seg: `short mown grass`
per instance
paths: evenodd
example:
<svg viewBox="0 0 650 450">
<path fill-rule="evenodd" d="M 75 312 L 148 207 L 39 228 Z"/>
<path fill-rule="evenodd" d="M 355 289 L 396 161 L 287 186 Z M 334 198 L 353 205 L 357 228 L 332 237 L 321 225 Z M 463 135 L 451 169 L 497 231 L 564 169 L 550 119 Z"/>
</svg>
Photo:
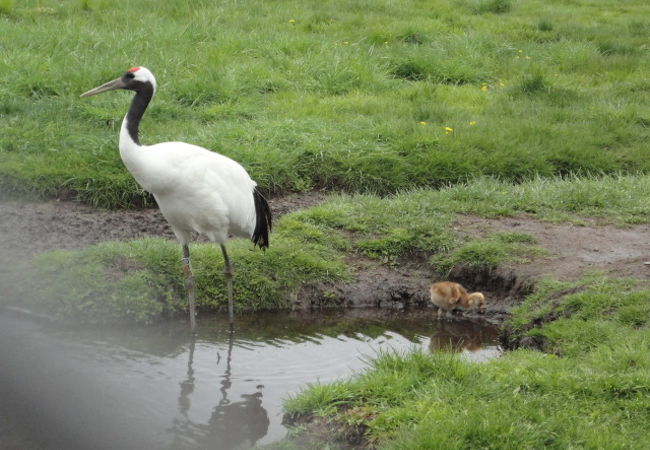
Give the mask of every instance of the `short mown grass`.
<svg viewBox="0 0 650 450">
<path fill-rule="evenodd" d="M 512 181 L 568 174 L 644 173 L 648 171 L 647 144 L 650 131 L 650 95 L 648 45 L 650 6 L 644 0 L 630 0 L 613 15 L 611 0 L 587 2 L 484 0 L 391 1 L 331 2 L 284 0 L 272 3 L 249 0 L 222 3 L 136 0 L 130 2 L 28 0 L 0 2 L 3 56 L 0 61 L 0 187 L 1 195 L 75 198 L 100 207 L 133 207 L 153 202 L 124 169 L 117 151 L 118 129 L 129 102 L 127 93 L 114 93 L 90 99 L 78 99 L 79 93 L 115 77 L 134 64 L 150 67 L 159 79 L 159 91 L 142 125 L 143 143 L 180 140 L 201 145 L 241 161 L 266 192 L 305 191 L 314 188 L 385 195 L 417 187 L 439 187 L 488 175 Z"/>
<path fill-rule="evenodd" d="M 481 364 L 468 362 L 453 354 L 412 352 L 407 354 L 385 353 L 372 362 L 367 370 L 351 379 L 326 385 L 314 384 L 285 402 L 285 409 L 290 415 L 313 414 L 350 427 L 367 427 L 366 438 L 381 448 L 547 448 L 646 448 L 650 443 L 646 425 L 650 409 L 650 330 L 647 325 L 650 317 L 650 289 L 632 280 L 615 280 L 594 276 L 578 283 L 584 290 L 557 296 L 560 286 L 548 284 L 532 295 L 511 317 L 518 336 L 544 336 L 550 354 L 527 349 L 508 352 L 497 360 Z M 556 320 L 534 321 L 538 315 L 547 316 L 552 310 L 559 314 Z"/>
</svg>

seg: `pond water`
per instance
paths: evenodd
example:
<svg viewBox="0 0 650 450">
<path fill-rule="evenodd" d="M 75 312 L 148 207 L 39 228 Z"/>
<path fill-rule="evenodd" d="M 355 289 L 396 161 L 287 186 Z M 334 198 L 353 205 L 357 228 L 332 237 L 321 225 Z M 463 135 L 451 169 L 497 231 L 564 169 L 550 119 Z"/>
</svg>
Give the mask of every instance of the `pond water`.
<svg viewBox="0 0 650 450">
<path fill-rule="evenodd" d="M 91 448 L 95 449 L 194 448 L 229 449 L 264 445 L 282 439 L 288 430 L 282 425 L 282 401 L 313 381 L 327 382 L 345 378 L 367 366 L 367 359 L 379 351 L 392 350 L 454 348 L 470 359 L 480 361 L 498 356 L 497 329 L 493 326 L 458 319 L 439 321 L 431 311 L 389 312 L 351 310 L 343 312 L 295 313 L 262 313 L 238 316 L 232 332 L 225 317 L 219 316 L 199 319 L 198 335 L 192 338 L 185 321 L 135 328 L 63 328 L 0 313 L 0 448 Z"/>
</svg>

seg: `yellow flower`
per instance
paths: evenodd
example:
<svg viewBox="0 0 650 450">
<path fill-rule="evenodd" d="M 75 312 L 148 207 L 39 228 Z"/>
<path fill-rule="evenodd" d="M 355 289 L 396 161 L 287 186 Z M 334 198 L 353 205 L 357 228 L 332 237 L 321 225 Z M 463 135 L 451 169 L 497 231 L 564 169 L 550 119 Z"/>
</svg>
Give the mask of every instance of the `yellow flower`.
<svg viewBox="0 0 650 450">
<path fill-rule="evenodd" d="M 292 18 L 293 19 L 289 19 L 288 22 L 291 23 L 295 23 L 296 21 L 296 20 Z"/>
<path fill-rule="evenodd" d="M 345 45 L 349 45 L 349 41 L 342 41 L 342 44 Z"/>
<path fill-rule="evenodd" d="M 472 126 L 476 125 L 476 121 L 471 121 L 470 120 L 469 125 Z"/>
<path fill-rule="evenodd" d="M 524 50 L 520 49 L 516 51 L 519 53 L 523 53 L 523 51 Z"/>
<path fill-rule="evenodd" d="M 445 133 L 446 134 L 452 133 L 454 131 L 453 128 L 449 127 L 444 127 Z"/>
<path fill-rule="evenodd" d="M 488 90 L 488 86 L 485 84 L 484 83 L 481 87 L 481 89 L 483 92 L 487 92 Z"/>
<path fill-rule="evenodd" d="M 423 121 L 418 122 L 419 124 L 419 125 L 423 126 L 427 125 L 427 122 Z"/>
</svg>

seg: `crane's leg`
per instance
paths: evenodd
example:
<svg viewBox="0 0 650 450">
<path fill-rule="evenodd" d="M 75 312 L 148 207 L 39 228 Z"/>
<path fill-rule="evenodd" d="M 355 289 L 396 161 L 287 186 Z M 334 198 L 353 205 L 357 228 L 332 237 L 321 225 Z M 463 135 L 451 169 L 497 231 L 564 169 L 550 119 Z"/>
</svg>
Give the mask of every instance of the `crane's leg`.
<svg viewBox="0 0 650 450">
<path fill-rule="evenodd" d="M 221 249 L 223 254 L 225 266 L 225 270 L 224 271 L 227 283 L 228 301 L 228 306 L 229 320 L 231 324 L 234 322 L 233 292 L 232 277 L 232 266 L 229 258 L 227 254 L 226 248 L 224 244 L 221 244 Z"/>
<path fill-rule="evenodd" d="M 183 245 L 183 257 L 182 261 L 183 265 L 183 270 L 185 277 L 185 285 L 188 295 L 190 322 L 191 331 L 194 333 L 196 329 L 195 304 L 195 296 L 194 291 L 195 285 L 195 281 L 191 267 L 189 248 L 189 244 L 185 243 Z"/>
</svg>

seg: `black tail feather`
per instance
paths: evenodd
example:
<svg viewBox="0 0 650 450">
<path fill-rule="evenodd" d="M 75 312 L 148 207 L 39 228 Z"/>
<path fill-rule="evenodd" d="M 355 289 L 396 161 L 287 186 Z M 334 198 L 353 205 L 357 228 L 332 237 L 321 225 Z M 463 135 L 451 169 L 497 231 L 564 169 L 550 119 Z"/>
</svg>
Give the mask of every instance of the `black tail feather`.
<svg viewBox="0 0 650 450">
<path fill-rule="evenodd" d="M 272 217 L 270 208 L 268 202 L 262 195 L 257 186 L 255 186 L 253 193 L 256 216 L 256 223 L 252 238 L 251 239 L 253 243 L 263 249 L 269 247 L 269 234 L 272 228 Z"/>
</svg>

